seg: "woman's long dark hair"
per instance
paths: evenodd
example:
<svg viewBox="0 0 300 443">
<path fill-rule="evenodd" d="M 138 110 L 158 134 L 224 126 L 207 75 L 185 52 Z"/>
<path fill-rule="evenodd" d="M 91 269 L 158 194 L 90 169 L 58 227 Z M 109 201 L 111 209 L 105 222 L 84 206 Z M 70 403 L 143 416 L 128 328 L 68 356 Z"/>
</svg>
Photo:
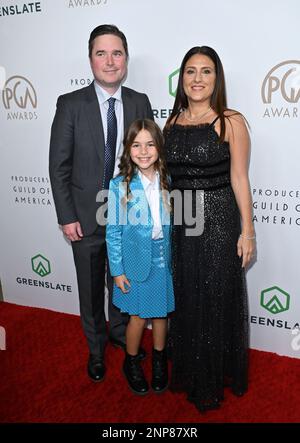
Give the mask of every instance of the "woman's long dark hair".
<svg viewBox="0 0 300 443">
<path fill-rule="evenodd" d="M 160 179 L 160 187 L 161 191 L 169 191 L 169 184 L 164 152 L 164 138 L 161 130 L 155 122 L 149 119 L 140 119 L 134 121 L 129 127 L 124 138 L 124 150 L 121 158 L 119 167 L 120 169 L 120 173 L 124 178 L 123 182 L 126 182 L 127 194 L 125 204 L 130 198 L 130 183 L 137 168 L 136 164 L 132 160 L 130 155 L 131 147 L 139 132 L 144 129 L 148 131 L 151 136 L 158 153 L 158 158 L 154 165 L 155 169 L 158 171 Z M 166 192 L 162 192 L 163 201 L 167 209 L 169 206 L 166 197 Z"/>
<path fill-rule="evenodd" d="M 215 86 L 211 98 L 210 106 L 220 117 L 220 124 L 221 128 L 220 135 L 220 142 L 224 142 L 225 132 L 225 117 L 224 112 L 228 109 L 227 107 L 226 90 L 224 72 L 221 60 L 216 52 L 213 48 L 206 46 L 197 46 L 190 49 L 185 55 L 182 61 L 179 74 L 177 91 L 172 112 L 166 123 L 166 127 L 168 128 L 173 118 L 180 112 L 188 107 L 188 100 L 183 88 L 183 78 L 185 67 L 189 59 L 194 55 L 199 54 L 204 55 L 210 58 L 214 64 L 216 76 Z"/>
</svg>

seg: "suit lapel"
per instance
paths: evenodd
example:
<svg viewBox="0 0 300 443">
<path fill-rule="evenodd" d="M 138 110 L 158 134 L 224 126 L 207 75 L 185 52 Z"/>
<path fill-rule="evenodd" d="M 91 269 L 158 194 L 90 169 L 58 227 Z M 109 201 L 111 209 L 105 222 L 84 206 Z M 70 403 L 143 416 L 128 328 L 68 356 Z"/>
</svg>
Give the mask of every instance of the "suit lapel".
<svg viewBox="0 0 300 443">
<path fill-rule="evenodd" d="M 105 144 L 103 127 L 102 122 L 100 109 L 98 99 L 95 90 L 94 81 L 87 90 L 87 99 L 86 114 L 89 124 L 91 134 L 94 142 L 94 146 L 102 164 L 104 163 L 104 148 Z"/>
<path fill-rule="evenodd" d="M 153 223 L 152 220 L 150 208 L 142 183 L 138 175 L 136 174 L 135 174 L 132 179 L 130 184 L 130 188 L 133 196 L 134 202 L 135 205 L 142 211 L 147 211 L 147 217 L 148 225 L 152 226 Z"/>
<path fill-rule="evenodd" d="M 164 231 L 169 228 L 170 222 L 170 213 L 165 207 L 163 201 L 162 194 L 162 190 L 160 193 L 160 215 L 161 219 L 162 227 Z"/>
<path fill-rule="evenodd" d="M 104 161 L 104 148 L 105 144 L 104 133 L 99 105 L 93 82 L 86 90 L 86 114 L 89 124 L 90 130 L 93 140 L 96 151 L 99 157 L 102 165 Z M 136 116 L 136 107 L 134 102 L 132 101 L 126 88 L 122 87 L 122 101 L 123 105 L 124 127 L 124 133 L 125 133 L 129 125 L 135 120 Z"/>
<path fill-rule="evenodd" d="M 122 94 L 121 92 L 122 98 L 123 107 L 124 123 L 124 133 L 125 135 L 127 129 L 132 122 L 136 119 L 136 109 L 135 104 L 131 98 L 129 96 L 128 90 L 124 87 L 122 87 Z"/>
</svg>

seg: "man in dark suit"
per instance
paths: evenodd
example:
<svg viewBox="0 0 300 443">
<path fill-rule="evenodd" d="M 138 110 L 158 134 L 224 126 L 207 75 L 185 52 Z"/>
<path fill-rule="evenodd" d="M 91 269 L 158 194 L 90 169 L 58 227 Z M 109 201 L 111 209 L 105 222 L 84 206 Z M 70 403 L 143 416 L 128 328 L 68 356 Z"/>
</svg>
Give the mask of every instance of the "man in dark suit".
<svg viewBox="0 0 300 443">
<path fill-rule="evenodd" d="M 151 107 L 148 97 L 131 89 L 121 86 L 127 74 L 128 49 L 125 35 L 115 25 L 100 25 L 92 31 L 89 41 L 89 59 L 95 81 L 89 86 L 59 97 L 51 132 L 49 167 L 52 189 L 58 220 L 66 237 L 71 241 L 77 275 L 82 326 L 89 346 L 88 375 L 94 381 L 102 381 L 105 374 L 104 353 L 107 340 L 104 306 L 105 282 L 105 271 L 107 263 L 105 236 L 105 226 L 97 225 L 96 214 L 99 205 L 96 201 L 96 196 L 99 191 L 108 188 L 109 180 L 118 173 L 118 165 L 121 154 L 124 131 L 137 118 L 153 118 Z M 109 292 L 108 310 L 110 327 L 109 338 L 113 345 L 125 348 L 125 329 L 129 318 L 122 314 L 111 304 L 112 282 L 108 268 L 107 277 L 107 284 Z M 145 357 L 145 351 L 140 347 L 140 358 Z"/>
</svg>

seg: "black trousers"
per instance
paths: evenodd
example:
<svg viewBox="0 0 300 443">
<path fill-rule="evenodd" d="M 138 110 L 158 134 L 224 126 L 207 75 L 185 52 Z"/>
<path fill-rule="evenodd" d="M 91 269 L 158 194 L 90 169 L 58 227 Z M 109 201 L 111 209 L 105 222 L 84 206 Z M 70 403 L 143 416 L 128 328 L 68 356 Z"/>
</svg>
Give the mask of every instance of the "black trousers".
<svg viewBox="0 0 300 443">
<path fill-rule="evenodd" d="M 121 314 L 119 310 L 112 303 L 112 298 L 113 280 L 109 271 L 105 238 L 105 227 L 99 226 L 94 234 L 82 238 L 80 241 L 72 242 L 72 246 L 77 276 L 80 305 L 80 312 L 83 329 L 87 340 L 90 353 L 94 355 L 104 356 L 105 345 L 107 341 L 106 322 L 104 306 L 105 306 L 105 276 L 107 267 L 107 284 L 109 295 L 108 306 L 109 328 L 109 336 L 125 343 L 125 332 L 127 323 L 129 318 L 127 314 Z"/>
</svg>

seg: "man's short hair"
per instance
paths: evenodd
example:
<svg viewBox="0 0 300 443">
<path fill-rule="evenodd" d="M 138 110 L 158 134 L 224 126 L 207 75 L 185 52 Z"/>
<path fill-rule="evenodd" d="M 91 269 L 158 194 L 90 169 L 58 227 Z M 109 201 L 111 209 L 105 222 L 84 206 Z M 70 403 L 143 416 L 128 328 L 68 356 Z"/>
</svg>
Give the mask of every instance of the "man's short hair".
<svg viewBox="0 0 300 443">
<path fill-rule="evenodd" d="M 126 55 L 127 59 L 129 55 L 128 51 L 128 47 L 126 38 L 123 32 L 120 31 L 117 26 L 108 24 L 104 24 L 97 27 L 91 32 L 88 44 L 89 56 L 91 58 L 94 40 L 99 36 L 104 35 L 114 35 L 120 38 L 122 41 Z"/>
</svg>

